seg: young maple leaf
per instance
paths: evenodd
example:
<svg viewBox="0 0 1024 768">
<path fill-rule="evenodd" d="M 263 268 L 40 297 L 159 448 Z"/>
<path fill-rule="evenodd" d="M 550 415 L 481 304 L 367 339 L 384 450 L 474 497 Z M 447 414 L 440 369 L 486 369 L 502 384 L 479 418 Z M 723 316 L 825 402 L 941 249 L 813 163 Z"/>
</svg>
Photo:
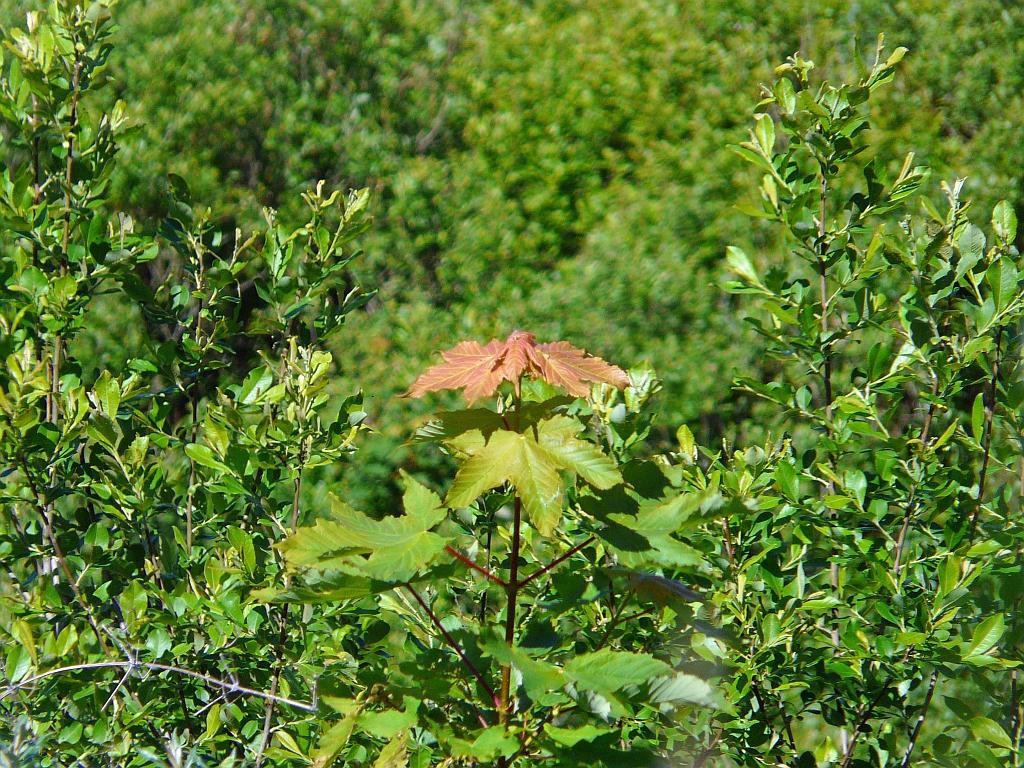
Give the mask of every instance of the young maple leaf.
<svg viewBox="0 0 1024 768">
<path fill-rule="evenodd" d="M 533 334 L 516 330 L 503 342 L 495 339 L 484 345 L 471 341 L 464 341 L 442 354 L 444 362 L 430 368 L 416 379 L 405 395 L 418 398 L 431 391 L 463 388 L 466 399 L 471 402 L 494 394 L 502 381 L 510 381 L 518 388 L 521 375 L 528 375 L 545 380 L 575 396 L 584 397 L 590 392 L 588 383 L 606 383 L 622 388 L 628 385 L 628 378 L 623 370 L 563 341 L 538 344 Z"/>
</svg>

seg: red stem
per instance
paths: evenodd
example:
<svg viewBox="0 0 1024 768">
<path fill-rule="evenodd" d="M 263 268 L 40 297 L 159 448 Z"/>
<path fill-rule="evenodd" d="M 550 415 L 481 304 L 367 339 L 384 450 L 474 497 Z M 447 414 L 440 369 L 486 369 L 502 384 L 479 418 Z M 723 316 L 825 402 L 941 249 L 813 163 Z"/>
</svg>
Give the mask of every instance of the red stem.
<svg viewBox="0 0 1024 768">
<path fill-rule="evenodd" d="M 438 617 L 422 597 L 413 587 L 406 584 L 406 588 L 412 595 L 429 617 L 434 625 L 439 631 L 447 643 L 456 653 L 464 665 L 491 698 L 495 706 L 499 707 L 501 703 L 496 693 L 449 632 L 443 626 Z"/>
<path fill-rule="evenodd" d="M 536 571 L 517 585 L 520 588 L 524 587 L 536 579 L 551 571 L 560 564 L 596 540 L 596 536 L 591 535 L 584 541 L 572 548 L 552 562 Z"/>
<path fill-rule="evenodd" d="M 478 572 L 488 579 L 504 588 L 508 586 L 506 582 L 498 576 L 487 569 L 474 562 L 468 557 L 450 545 L 446 545 L 445 550 L 454 557 L 472 569 Z"/>
</svg>

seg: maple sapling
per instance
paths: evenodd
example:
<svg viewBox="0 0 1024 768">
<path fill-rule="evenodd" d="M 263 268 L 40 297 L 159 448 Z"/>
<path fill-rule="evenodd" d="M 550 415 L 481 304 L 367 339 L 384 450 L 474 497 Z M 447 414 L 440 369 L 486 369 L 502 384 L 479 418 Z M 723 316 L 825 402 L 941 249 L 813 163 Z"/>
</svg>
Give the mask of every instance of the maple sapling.
<svg viewBox="0 0 1024 768">
<path fill-rule="evenodd" d="M 622 389 L 630 383 L 624 371 L 563 341 L 538 344 L 533 334 L 516 329 L 503 343 L 495 339 L 485 345 L 468 340 L 441 354 L 445 362 L 431 367 L 414 382 L 407 394 L 416 398 L 432 391 L 462 388 L 469 403 L 495 393 L 502 382 L 511 382 L 515 395 L 509 408 L 503 412 L 503 429 L 494 428 L 487 437 L 482 430 L 470 430 L 449 441 L 453 449 L 467 456 L 445 501 L 454 508 L 469 506 L 485 491 L 508 483 L 515 490 L 508 579 L 503 583 L 507 598 L 504 641 L 511 647 L 515 642 L 517 601 L 520 589 L 541 572 L 521 581 L 518 570 L 522 543 L 522 513 L 524 505 L 532 525 L 544 536 L 552 536 L 562 514 L 564 491 L 558 470 L 572 471 L 597 488 L 607 489 L 621 482 L 621 476 L 612 461 L 591 444 L 575 438 L 584 426 L 572 418 L 540 410 L 532 423 L 523 419 L 522 382 L 524 375 L 539 378 L 580 398 L 590 394 L 590 383 L 607 383 Z M 499 706 L 502 723 L 506 721 L 513 707 L 510 698 L 511 666 L 503 663 Z"/>
</svg>

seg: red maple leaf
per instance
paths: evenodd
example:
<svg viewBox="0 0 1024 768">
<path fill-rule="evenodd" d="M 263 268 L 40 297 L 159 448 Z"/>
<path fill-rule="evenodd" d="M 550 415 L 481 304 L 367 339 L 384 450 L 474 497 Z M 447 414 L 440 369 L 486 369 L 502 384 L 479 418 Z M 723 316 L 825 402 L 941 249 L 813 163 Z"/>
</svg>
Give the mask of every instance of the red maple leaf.
<svg viewBox="0 0 1024 768">
<path fill-rule="evenodd" d="M 542 379 L 576 396 L 585 397 L 590 391 L 589 383 L 606 383 L 622 388 L 628 385 L 628 378 L 623 370 L 564 341 L 537 344 L 534 334 L 515 330 L 504 342 L 495 339 L 484 345 L 471 341 L 464 341 L 442 354 L 444 362 L 430 368 L 416 379 L 405 395 L 418 398 L 431 391 L 463 388 L 466 399 L 471 402 L 483 397 L 493 395 L 502 381 L 511 381 L 517 388 L 522 375 L 529 375 Z"/>
</svg>

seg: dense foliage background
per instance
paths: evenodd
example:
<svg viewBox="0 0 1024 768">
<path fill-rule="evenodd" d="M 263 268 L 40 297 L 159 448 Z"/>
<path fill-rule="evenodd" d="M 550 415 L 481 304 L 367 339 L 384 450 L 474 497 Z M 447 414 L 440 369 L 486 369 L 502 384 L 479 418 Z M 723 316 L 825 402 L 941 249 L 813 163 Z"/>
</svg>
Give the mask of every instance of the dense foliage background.
<svg viewBox="0 0 1024 768">
<path fill-rule="evenodd" d="M 106 97 L 124 99 L 139 130 L 126 138 L 112 188 L 113 202 L 143 218 L 163 215 L 168 171 L 187 178 L 196 202 L 209 206 L 227 227 L 260 221 L 260 206 L 279 207 L 285 223 L 303 215 L 299 194 L 320 179 L 337 188 L 371 188 L 375 225 L 363 241 L 367 257 L 356 267 L 361 283 L 381 290 L 369 313 L 353 319 L 361 344 L 338 344 L 342 392 L 359 385 L 367 392 L 370 420 L 394 438 L 366 446 L 389 466 L 351 490 L 379 501 L 382 486 L 392 496 L 394 461 L 417 462 L 399 446 L 408 430 L 409 411 L 392 400 L 431 352 L 466 336 L 503 336 L 514 326 L 592 346 L 622 364 L 650 363 L 665 381 L 661 407 L 671 423 L 684 418 L 704 442 L 715 443 L 734 413 L 746 413 L 745 401 L 730 390 L 732 372 L 756 365 L 731 302 L 719 291 L 721 256 L 727 243 L 771 248 L 776 234 L 753 226 L 736 205 L 749 202 L 752 174 L 727 145 L 743 139 L 750 105 L 775 66 L 796 49 L 816 63 L 820 77 L 839 81 L 853 76 L 856 37 L 869 48 L 879 32 L 911 50 L 897 83 L 877 98 L 871 151 L 896 162 L 910 150 L 940 178 L 967 177 L 966 192 L 984 210 L 1003 197 L 1018 203 L 1024 129 L 1020 123 L 1024 8 L 1004 0 L 968 2 L 676 2 L 672 0 L 585 2 L 354 0 L 350 2 L 177 0 L 159 3 L 123 0 L 116 15 L 120 28 L 108 71 L 113 83 Z M 127 345 L 96 345 L 116 363 L 131 355 Z M 118 339 L 132 338 L 131 313 L 110 311 L 124 325 Z M 21 19 L 24 2 L 5 0 L 7 19 Z"/>
<path fill-rule="evenodd" d="M 0 0 L 5 36 L 3 110 L 3 500 L 5 712 L 0 765 L 309 764 L 445 765 L 520 758 L 572 765 L 674 754 L 695 764 L 892 766 L 902 764 L 1020 765 L 1023 726 L 1014 660 L 1020 657 L 1020 441 L 1018 213 L 1022 214 L 1024 10 L 1015 2 L 630 2 L 120 0 L 112 12 L 67 1 L 28 19 L 24 2 Z M 564 525 L 524 543 L 524 562 L 542 569 L 568 551 L 574 574 L 534 584 L 522 638 L 537 658 L 503 657 L 486 632 L 506 599 L 451 563 L 387 550 L 378 562 L 403 562 L 392 582 L 359 560 L 374 588 L 317 579 L 339 559 L 331 548 L 289 564 L 272 548 L 326 512 L 327 490 L 377 522 L 400 509 L 432 521 L 440 503 L 414 489 L 445 489 L 465 447 L 435 449 L 407 440 L 429 413 L 459 402 L 445 394 L 425 404 L 397 397 L 441 350 L 464 338 L 504 338 L 516 327 L 593 350 L 633 372 L 627 391 L 568 407 L 542 388 L 524 396 L 555 419 L 573 418 L 622 471 L 631 495 L 569 483 Z M 434 710 L 428 700 L 474 695 L 432 627 L 430 601 L 477 665 L 534 670 L 522 686 L 548 742 L 507 741 L 474 710 Z M 515 479 L 433 530 L 415 533 L 489 559 L 501 570 Z M 19 685 L 62 663 L 111 663 L 98 675 Z M 651 674 L 584 665 L 601 652 L 641 655 Z M 906 54 L 867 71 L 879 31 Z M 685 695 L 658 689 L 666 664 L 687 671 Z M 568 683 L 574 702 L 547 695 L 549 680 Z M 809 96 L 791 104 L 783 79 Z M 778 188 L 761 180 L 767 167 L 781 173 Z"/>
</svg>

